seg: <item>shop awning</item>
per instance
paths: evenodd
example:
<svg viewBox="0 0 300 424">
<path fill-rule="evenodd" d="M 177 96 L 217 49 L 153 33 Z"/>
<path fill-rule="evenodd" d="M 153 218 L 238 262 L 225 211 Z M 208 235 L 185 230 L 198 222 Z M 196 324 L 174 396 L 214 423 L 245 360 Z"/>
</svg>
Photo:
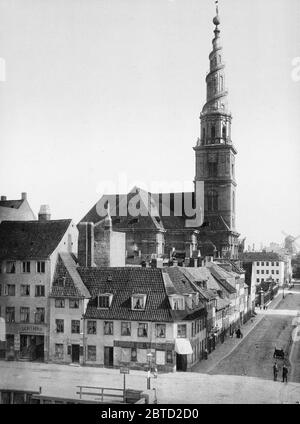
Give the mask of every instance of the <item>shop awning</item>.
<svg viewBox="0 0 300 424">
<path fill-rule="evenodd" d="M 176 353 L 181 354 L 193 354 L 193 350 L 191 346 L 190 342 L 188 339 L 180 338 L 179 339 L 175 339 L 175 349 Z"/>
</svg>

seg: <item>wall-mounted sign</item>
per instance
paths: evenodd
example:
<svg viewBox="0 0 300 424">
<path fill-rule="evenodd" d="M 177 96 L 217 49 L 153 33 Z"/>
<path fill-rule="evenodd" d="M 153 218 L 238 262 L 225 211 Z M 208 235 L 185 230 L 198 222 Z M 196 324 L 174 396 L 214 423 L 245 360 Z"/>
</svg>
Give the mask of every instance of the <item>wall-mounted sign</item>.
<svg viewBox="0 0 300 424">
<path fill-rule="evenodd" d="M 35 325 L 21 325 L 19 328 L 19 332 L 22 333 L 30 333 L 28 334 L 37 333 L 44 333 L 44 328 L 43 326 Z"/>
</svg>

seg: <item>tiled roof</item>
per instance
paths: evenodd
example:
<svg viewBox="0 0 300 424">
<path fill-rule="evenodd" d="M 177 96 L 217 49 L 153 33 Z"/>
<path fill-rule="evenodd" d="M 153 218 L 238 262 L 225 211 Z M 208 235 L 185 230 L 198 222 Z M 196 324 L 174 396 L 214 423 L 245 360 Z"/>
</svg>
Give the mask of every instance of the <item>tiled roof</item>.
<svg viewBox="0 0 300 424">
<path fill-rule="evenodd" d="M 236 289 L 229 283 L 229 279 L 234 278 L 234 274 L 232 274 L 226 271 L 219 266 L 212 262 L 207 264 L 208 267 L 213 276 L 224 289 L 230 294 L 236 293 Z"/>
<path fill-rule="evenodd" d="M 57 297 L 86 298 L 91 298 L 89 291 L 83 283 L 79 274 L 77 270 L 77 266 L 74 258 L 71 254 L 67 253 L 60 253 L 54 276 L 50 297 Z"/>
<path fill-rule="evenodd" d="M 198 290 L 201 290 L 201 294 L 208 297 L 210 299 L 215 297 L 215 295 L 212 295 L 212 292 L 209 292 L 209 289 L 215 290 L 219 290 L 219 286 L 217 282 L 207 267 L 195 267 L 197 268 L 189 267 L 182 267 L 182 270 L 191 281 L 197 286 Z M 206 282 L 207 289 L 203 288 L 196 283 L 200 283 L 201 282 Z"/>
<path fill-rule="evenodd" d="M 0 225 L 0 259 L 14 259 L 18 260 L 27 259 L 47 259 L 52 253 L 58 245 L 68 228 L 71 222 L 70 218 L 69 220 L 52 220 L 43 222 L 39 221 L 3 221 Z"/>
<path fill-rule="evenodd" d="M 89 301 L 85 316 L 90 319 L 103 319 L 168 322 L 173 321 L 170 311 L 170 307 L 164 284 L 161 269 L 129 267 L 115 268 L 93 268 L 79 267 L 78 271 L 84 283 L 91 294 L 91 300 Z M 131 296 L 134 294 L 147 294 L 145 310 L 131 310 Z M 109 293 L 113 294 L 111 306 L 107 309 L 97 309 L 97 295 L 102 294 Z"/>
<path fill-rule="evenodd" d="M 20 200 L 0 200 L 0 207 L 3 207 L 17 209 L 20 207 L 24 200 L 22 199 Z"/>
<path fill-rule="evenodd" d="M 166 272 L 169 276 L 172 282 L 177 293 L 186 294 L 190 294 L 195 293 L 195 290 L 191 284 L 190 281 L 181 270 L 181 267 L 173 266 L 175 267 L 171 267 L 163 268 L 163 272 Z"/>
<path fill-rule="evenodd" d="M 239 257 L 240 261 L 245 262 L 265 261 L 283 261 L 283 259 L 278 253 L 272 252 L 244 252 L 239 255 Z"/>
<path fill-rule="evenodd" d="M 230 305 L 230 301 L 227 300 L 219 297 L 217 297 L 217 303 L 216 310 L 218 311 L 226 308 Z"/>
</svg>

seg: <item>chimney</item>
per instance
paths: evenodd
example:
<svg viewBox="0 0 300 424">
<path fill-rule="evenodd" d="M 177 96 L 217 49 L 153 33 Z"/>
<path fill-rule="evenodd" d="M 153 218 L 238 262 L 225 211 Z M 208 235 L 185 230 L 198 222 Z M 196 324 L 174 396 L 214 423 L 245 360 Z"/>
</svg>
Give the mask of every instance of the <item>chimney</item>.
<svg viewBox="0 0 300 424">
<path fill-rule="evenodd" d="M 41 205 L 40 210 L 38 216 L 38 220 L 42 222 L 49 221 L 51 217 L 50 209 L 49 205 Z"/>
<path fill-rule="evenodd" d="M 21 194 L 21 198 L 22 200 L 26 200 L 27 198 L 27 193 L 26 192 L 22 192 Z"/>
<path fill-rule="evenodd" d="M 7 197 L 5 196 L 1 196 L 1 201 L 6 201 L 7 199 Z"/>
<path fill-rule="evenodd" d="M 79 232 L 78 241 L 78 262 L 80 266 L 89 267 L 94 266 L 94 224 L 90 222 L 80 222 L 77 227 Z"/>
</svg>

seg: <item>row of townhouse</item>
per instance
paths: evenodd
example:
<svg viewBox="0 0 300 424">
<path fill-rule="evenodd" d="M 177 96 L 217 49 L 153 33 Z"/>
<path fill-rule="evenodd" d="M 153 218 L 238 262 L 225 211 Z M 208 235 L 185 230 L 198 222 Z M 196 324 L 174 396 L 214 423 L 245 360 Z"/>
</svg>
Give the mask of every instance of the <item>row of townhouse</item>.
<svg viewBox="0 0 300 424">
<path fill-rule="evenodd" d="M 244 300 L 242 279 L 238 273 L 224 269 L 224 264 L 209 263 L 204 267 L 195 268 L 181 267 L 151 268 L 116 266 L 96 266 L 95 260 L 103 261 L 102 250 L 110 262 L 119 257 L 122 266 L 122 238 L 119 239 L 116 256 L 112 251 L 107 253 L 108 245 L 93 238 L 90 226 L 80 228 L 85 240 L 78 239 L 78 230 L 71 220 L 51 220 L 50 215 L 41 213 L 37 221 L 5 221 L 0 224 L 0 317 L 5 326 L 5 340 L 0 343 L 0 357 L 10 359 L 41 360 L 59 363 L 78 363 L 98 366 L 117 367 L 126 365 L 132 368 L 145 369 L 151 356 L 158 370 L 170 371 L 190 369 L 216 347 L 219 340 L 223 341 L 226 334 L 242 322 Z M 95 229 L 107 241 L 112 228 L 107 219 L 104 230 Z M 77 258 L 77 244 L 80 248 L 79 262 Z"/>
</svg>

